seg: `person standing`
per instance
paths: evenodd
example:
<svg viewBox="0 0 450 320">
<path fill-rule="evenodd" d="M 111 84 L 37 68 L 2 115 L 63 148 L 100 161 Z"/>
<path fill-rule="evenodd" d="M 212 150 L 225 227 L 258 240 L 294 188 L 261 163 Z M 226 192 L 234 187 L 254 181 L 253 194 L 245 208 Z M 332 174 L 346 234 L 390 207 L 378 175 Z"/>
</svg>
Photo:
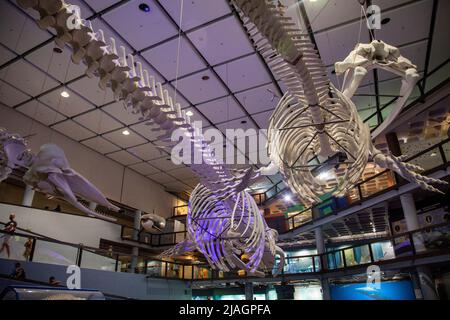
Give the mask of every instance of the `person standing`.
<svg viewBox="0 0 450 320">
<path fill-rule="evenodd" d="M 33 238 L 28 238 L 27 242 L 24 245 L 25 250 L 24 251 L 23 255 L 27 262 L 30 258 L 33 245 Z"/>
<path fill-rule="evenodd" d="M 10 257 L 10 240 L 12 235 L 16 230 L 17 226 L 17 222 L 15 220 L 15 214 L 11 213 L 9 217 L 9 221 L 5 226 L 3 230 L 5 233 L 0 236 L 0 238 L 3 238 L 3 242 L 1 247 L 0 250 L 0 254 L 2 253 L 5 248 L 8 258 Z"/>
</svg>

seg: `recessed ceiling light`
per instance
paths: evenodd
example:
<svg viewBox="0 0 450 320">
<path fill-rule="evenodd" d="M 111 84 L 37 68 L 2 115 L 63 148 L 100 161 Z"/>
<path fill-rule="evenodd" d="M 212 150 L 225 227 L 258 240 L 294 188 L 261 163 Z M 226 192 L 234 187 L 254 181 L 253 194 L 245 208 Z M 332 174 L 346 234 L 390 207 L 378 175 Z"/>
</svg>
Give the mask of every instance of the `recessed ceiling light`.
<svg viewBox="0 0 450 320">
<path fill-rule="evenodd" d="M 63 51 L 61 48 L 55 47 L 54 47 L 53 51 L 56 53 L 61 54 Z"/>
<path fill-rule="evenodd" d="M 62 91 L 61 94 L 62 97 L 65 98 L 71 97 L 70 96 L 70 94 L 66 91 Z"/>
<path fill-rule="evenodd" d="M 437 153 L 435 152 L 433 152 L 429 155 L 432 157 L 438 156 L 437 155 Z"/>
<path fill-rule="evenodd" d="M 130 135 L 130 132 L 128 130 L 124 130 L 123 132 L 122 130 L 122 134 L 126 136 Z"/>
<path fill-rule="evenodd" d="M 389 18 L 385 18 L 381 20 L 381 24 L 383 25 L 387 24 L 392 20 Z"/>
<path fill-rule="evenodd" d="M 147 13 L 151 11 L 149 5 L 146 4 L 146 3 L 142 3 L 138 6 L 141 11 L 146 12 L 147 12 Z"/>
<path fill-rule="evenodd" d="M 206 75 L 204 76 L 202 76 L 202 80 L 204 80 L 205 81 L 210 79 L 210 77 Z"/>
<path fill-rule="evenodd" d="M 186 115 L 191 117 L 192 116 L 195 114 L 190 110 L 186 112 Z"/>
<path fill-rule="evenodd" d="M 246 124 L 247 122 L 247 120 L 243 120 L 242 119 L 241 124 Z"/>
</svg>

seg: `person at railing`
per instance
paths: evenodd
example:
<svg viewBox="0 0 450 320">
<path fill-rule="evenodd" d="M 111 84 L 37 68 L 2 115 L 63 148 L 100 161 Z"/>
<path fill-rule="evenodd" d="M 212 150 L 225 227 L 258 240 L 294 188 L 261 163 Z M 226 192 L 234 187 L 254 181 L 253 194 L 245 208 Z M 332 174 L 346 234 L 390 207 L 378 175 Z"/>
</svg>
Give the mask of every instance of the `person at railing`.
<svg viewBox="0 0 450 320">
<path fill-rule="evenodd" d="M 61 282 L 57 280 L 56 279 L 54 276 L 51 276 L 49 279 L 49 285 L 54 286 L 59 286 Z"/>
<path fill-rule="evenodd" d="M 8 258 L 10 257 L 10 239 L 12 235 L 15 231 L 17 227 L 17 223 L 15 220 L 15 214 L 11 213 L 9 217 L 9 222 L 5 224 L 3 231 L 7 232 L 3 234 L 0 237 L 1 238 L 3 238 L 3 242 L 1 247 L 0 250 L 0 254 L 2 253 L 5 248 Z"/>
<path fill-rule="evenodd" d="M 27 241 L 24 245 L 25 250 L 24 251 L 23 256 L 26 260 L 27 262 L 30 258 L 33 244 L 33 238 L 29 237 Z"/>
<path fill-rule="evenodd" d="M 15 280 L 24 280 L 26 279 L 26 275 L 25 271 L 22 267 L 20 263 L 16 263 L 13 271 L 9 277 Z"/>
</svg>

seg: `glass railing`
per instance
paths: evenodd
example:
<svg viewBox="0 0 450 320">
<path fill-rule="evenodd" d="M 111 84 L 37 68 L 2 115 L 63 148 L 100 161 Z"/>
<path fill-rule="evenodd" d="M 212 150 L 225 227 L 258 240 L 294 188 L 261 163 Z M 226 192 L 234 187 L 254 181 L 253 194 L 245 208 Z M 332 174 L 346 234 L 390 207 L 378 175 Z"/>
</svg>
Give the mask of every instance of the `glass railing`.
<svg viewBox="0 0 450 320">
<path fill-rule="evenodd" d="M 188 213 L 188 205 L 186 204 L 187 205 L 175 206 L 173 209 L 173 213 L 171 214 L 175 217 L 180 216 L 186 216 Z"/>
<path fill-rule="evenodd" d="M 164 233 L 152 233 L 141 230 L 136 229 L 132 227 L 126 226 L 122 226 L 121 231 L 121 239 L 124 240 L 138 242 L 142 244 L 145 244 L 156 247 L 167 246 L 171 246 L 185 240 L 187 232 L 183 231 Z"/>
<path fill-rule="evenodd" d="M 331 207 L 334 213 L 344 210 L 355 204 L 363 201 L 404 184 L 403 180 L 397 181 L 396 176 L 391 170 L 385 170 L 357 184 L 345 197 L 338 199 L 334 197 L 323 201 L 332 201 Z M 450 138 L 440 142 L 437 144 L 419 152 L 405 161 L 422 167 L 426 171 L 422 174 L 428 174 L 432 171 L 448 165 L 450 160 Z M 310 213 L 311 207 L 294 215 L 290 215 L 287 219 L 288 232 L 300 227 L 311 222 L 313 218 Z M 314 219 L 320 219 L 324 216 L 322 215 Z M 323 203 L 313 206 L 320 207 Z"/>
</svg>

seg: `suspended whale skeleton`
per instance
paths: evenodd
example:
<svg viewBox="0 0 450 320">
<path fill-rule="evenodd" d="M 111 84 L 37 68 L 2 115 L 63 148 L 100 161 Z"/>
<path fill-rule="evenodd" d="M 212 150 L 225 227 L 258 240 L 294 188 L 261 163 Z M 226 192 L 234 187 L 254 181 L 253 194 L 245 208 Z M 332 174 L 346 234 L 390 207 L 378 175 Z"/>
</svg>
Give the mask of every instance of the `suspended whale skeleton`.
<svg viewBox="0 0 450 320">
<path fill-rule="evenodd" d="M 278 233 L 268 227 L 252 196 L 245 191 L 251 180 L 263 172 L 249 170 L 231 170 L 214 157 L 214 151 L 180 105 L 173 100 L 169 93 L 143 66 L 132 54 L 128 54 L 123 46 L 117 48 L 115 38 L 110 38 L 108 43 L 102 30 L 94 31 L 90 21 L 75 19 L 71 5 L 61 0 L 16 0 L 23 9 L 33 9 L 39 12 L 38 24 L 42 29 L 53 28 L 56 32 L 55 44 L 63 49 L 67 44 L 72 50 L 72 62 L 76 64 L 83 63 L 87 66 L 86 76 L 99 78 L 99 88 L 113 90 L 115 99 L 124 101 L 126 108 L 139 115 L 146 124 L 154 126 L 151 130 L 162 132 L 157 141 L 167 143 L 167 148 L 173 147 L 178 141 L 171 141 L 172 134 L 177 130 L 184 130 L 192 146 L 191 153 L 200 152 L 204 161 L 200 164 L 193 164 L 189 167 L 200 176 L 200 181 L 190 197 L 187 224 L 188 236 L 186 240 L 161 255 L 165 257 L 170 257 L 195 250 L 201 252 L 213 268 L 226 271 L 246 270 L 249 275 L 263 276 L 275 268 L 275 256 L 279 255 L 280 261 L 276 267 L 275 274 L 279 273 L 284 264 L 284 253 L 276 244 Z M 145 216 L 141 224 L 145 228 L 162 222 L 148 220 L 152 218 Z"/>
<path fill-rule="evenodd" d="M 269 167 L 279 169 L 286 183 L 305 205 L 309 205 L 320 202 L 320 196 L 329 193 L 338 196 L 342 196 L 350 191 L 360 179 L 368 162 L 372 161 L 380 167 L 392 170 L 407 180 L 417 184 L 425 190 L 440 192 L 431 183 L 446 184 L 446 182 L 417 174 L 423 169 L 416 165 L 403 162 L 406 156 L 396 157 L 390 154 L 384 154 L 373 145 L 372 140 L 383 132 L 401 111 L 419 78 L 416 68 L 409 60 L 401 56 L 398 49 L 383 42 L 376 40 L 369 44 L 359 44 L 343 62 L 337 62 L 335 68 L 337 74 L 346 74 L 342 92 L 335 88 L 328 78 L 325 68 L 308 34 L 299 30 L 291 18 L 285 15 L 284 8 L 265 0 L 233 0 L 250 37 L 272 71 L 277 74 L 288 88 L 286 94 L 282 97 L 270 119 L 268 134 L 268 153 L 272 162 Z M 351 99 L 367 72 L 374 68 L 380 68 L 396 74 L 403 78 L 399 97 L 389 117 L 371 134 L 368 125 L 362 121 Z M 344 169 L 344 175 L 331 184 L 324 177 L 338 168 Z"/>
</svg>

